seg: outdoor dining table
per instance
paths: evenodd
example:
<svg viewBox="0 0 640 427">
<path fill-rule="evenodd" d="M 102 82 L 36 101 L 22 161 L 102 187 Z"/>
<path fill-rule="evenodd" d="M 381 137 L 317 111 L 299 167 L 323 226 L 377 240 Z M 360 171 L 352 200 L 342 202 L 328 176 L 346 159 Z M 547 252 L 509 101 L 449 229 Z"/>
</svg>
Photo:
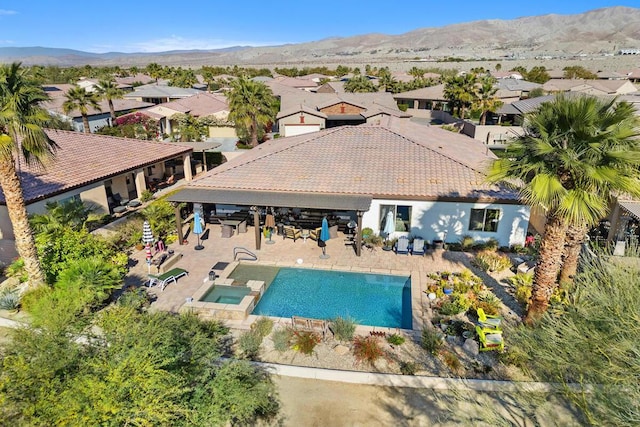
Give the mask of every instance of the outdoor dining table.
<svg viewBox="0 0 640 427">
<path fill-rule="evenodd" d="M 244 221 L 246 220 L 244 219 L 223 219 L 219 222 L 223 225 L 227 225 L 232 227 L 235 229 Z"/>
</svg>

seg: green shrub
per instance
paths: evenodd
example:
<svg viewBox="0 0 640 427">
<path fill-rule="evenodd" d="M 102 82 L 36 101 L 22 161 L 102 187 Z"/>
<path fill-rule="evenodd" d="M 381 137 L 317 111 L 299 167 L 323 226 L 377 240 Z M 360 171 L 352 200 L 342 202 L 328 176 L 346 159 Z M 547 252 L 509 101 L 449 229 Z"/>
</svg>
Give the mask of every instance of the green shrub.
<svg viewBox="0 0 640 427">
<path fill-rule="evenodd" d="M 436 355 L 443 344 L 444 337 L 439 331 L 434 328 L 430 327 L 426 327 L 422 330 L 421 341 L 421 347 L 433 355 Z"/>
<path fill-rule="evenodd" d="M 400 371 L 403 375 L 415 375 L 418 369 L 418 367 L 416 363 L 411 361 L 400 361 L 399 365 Z"/>
<path fill-rule="evenodd" d="M 405 341 L 405 337 L 401 335 L 397 334 L 393 334 L 389 335 L 386 339 L 389 344 L 394 345 L 402 345 Z"/>
<path fill-rule="evenodd" d="M 442 303 L 439 310 L 441 314 L 446 315 L 456 315 L 467 311 L 471 306 L 471 302 L 467 296 L 463 294 L 454 294 Z"/>
<path fill-rule="evenodd" d="M 153 199 L 154 197 L 154 195 L 152 191 L 148 190 L 144 190 L 141 195 L 140 197 L 140 201 L 143 203 L 145 203 Z"/>
<path fill-rule="evenodd" d="M 493 272 L 500 272 L 507 269 L 511 267 L 511 262 L 508 256 L 493 251 L 485 250 L 478 253 L 474 259 L 472 260 L 472 264 L 484 271 Z"/>
<path fill-rule="evenodd" d="M 375 246 L 378 247 L 382 246 L 384 241 L 382 237 L 373 233 L 366 238 L 364 240 L 365 243 L 371 246 Z"/>
<path fill-rule="evenodd" d="M 148 308 L 150 306 L 151 300 L 149 295 L 144 288 L 128 287 L 120 296 L 117 301 L 118 304 L 127 307 L 133 308 L 137 311 L 141 311 Z"/>
<path fill-rule="evenodd" d="M 258 333 L 262 338 L 268 336 L 271 332 L 273 328 L 273 320 L 267 317 L 260 317 L 251 325 L 251 329 Z"/>
<path fill-rule="evenodd" d="M 240 352 L 239 356 L 251 360 L 255 360 L 259 353 L 260 347 L 263 339 L 261 335 L 252 329 L 251 331 L 242 332 L 238 340 L 238 348 Z"/>
<path fill-rule="evenodd" d="M 11 263 L 5 270 L 4 273 L 7 277 L 18 277 L 20 283 L 24 283 L 28 280 L 28 276 L 22 258 L 19 258 Z"/>
<path fill-rule="evenodd" d="M 369 365 L 374 366 L 376 361 L 380 358 L 385 356 L 385 352 L 383 349 L 377 336 L 367 336 L 365 337 L 359 336 L 354 337 L 354 345 L 353 352 L 357 362 L 360 363 L 367 362 Z"/>
<path fill-rule="evenodd" d="M 309 355 L 313 353 L 314 347 L 322 341 L 319 335 L 313 332 L 307 331 L 293 331 L 293 349 L 299 351 L 304 354 Z"/>
<path fill-rule="evenodd" d="M 475 243 L 475 241 L 473 237 L 469 235 L 463 235 L 460 239 L 459 243 L 462 250 L 464 251 L 472 249 Z"/>
<path fill-rule="evenodd" d="M 521 304 L 526 307 L 531 297 L 532 292 L 533 280 L 534 276 L 533 272 L 524 273 L 520 272 L 515 275 L 509 278 L 509 281 L 515 289 L 515 297 L 517 301 Z"/>
<path fill-rule="evenodd" d="M 463 367 L 461 362 L 457 355 L 452 352 L 447 350 L 442 350 L 441 355 L 443 361 L 452 372 L 458 374 L 461 372 Z"/>
<path fill-rule="evenodd" d="M 373 235 L 373 229 L 369 228 L 370 227 L 365 227 L 364 229 L 363 227 L 361 234 L 363 238 L 366 238 L 368 236 Z"/>
<path fill-rule="evenodd" d="M 499 244 L 498 240 L 494 238 L 491 238 L 485 242 L 484 245 L 485 249 L 488 250 L 497 250 L 499 246 Z"/>
<path fill-rule="evenodd" d="M 10 291 L 4 292 L 0 295 L 0 309 L 9 310 L 18 310 L 20 303 L 20 299 L 19 295 L 17 291 Z"/>
<path fill-rule="evenodd" d="M 334 337 L 340 341 L 351 341 L 353 338 L 355 332 L 356 326 L 355 320 L 351 318 L 344 318 L 339 316 L 334 319 L 331 323 L 331 329 L 334 335 Z"/>
<path fill-rule="evenodd" d="M 272 335 L 272 339 L 274 346 L 275 350 L 281 353 L 286 352 L 291 346 L 293 335 L 293 331 L 289 328 L 280 328 L 273 331 Z"/>
<path fill-rule="evenodd" d="M 482 308 L 486 314 L 491 315 L 498 315 L 502 306 L 502 303 L 500 299 L 496 297 L 493 293 L 487 291 L 478 295 L 478 299 L 476 301 L 474 305 L 475 308 Z"/>
</svg>

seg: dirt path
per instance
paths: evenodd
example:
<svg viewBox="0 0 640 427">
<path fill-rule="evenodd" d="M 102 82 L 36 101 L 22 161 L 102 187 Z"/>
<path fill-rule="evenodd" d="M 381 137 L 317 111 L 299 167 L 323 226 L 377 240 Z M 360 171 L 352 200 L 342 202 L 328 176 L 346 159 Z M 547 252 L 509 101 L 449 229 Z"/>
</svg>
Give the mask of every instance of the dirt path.
<svg viewBox="0 0 640 427">
<path fill-rule="evenodd" d="M 492 393 L 460 393 L 437 391 L 426 389 L 395 388 L 353 384 L 279 376 L 273 376 L 278 387 L 282 404 L 281 416 L 283 426 L 320 427 L 401 426 L 457 426 L 466 425 L 483 426 L 510 425 L 527 427 L 535 425 L 548 426 L 581 426 L 569 409 L 564 406 L 553 396 L 528 396 L 519 402 L 528 401 L 529 408 L 521 408 L 511 396 Z M 480 403 L 481 407 L 498 409 L 497 415 L 480 409 L 476 402 Z"/>
</svg>

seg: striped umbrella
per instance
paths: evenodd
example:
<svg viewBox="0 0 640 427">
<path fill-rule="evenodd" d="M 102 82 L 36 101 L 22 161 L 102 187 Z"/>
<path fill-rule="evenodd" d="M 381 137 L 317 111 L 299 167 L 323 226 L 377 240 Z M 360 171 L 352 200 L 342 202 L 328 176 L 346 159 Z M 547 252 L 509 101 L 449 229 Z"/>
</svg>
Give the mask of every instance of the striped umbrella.
<svg viewBox="0 0 640 427">
<path fill-rule="evenodd" d="M 149 222 L 145 220 L 143 224 L 143 231 L 142 240 L 145 245 L 146 260 L 148 265 L 148 271 L 150 274 L 151 266 L 151 260 L 152 256 L 151 249 L 151 244 L 154 240 L 153 234 Z"/>
</svg>

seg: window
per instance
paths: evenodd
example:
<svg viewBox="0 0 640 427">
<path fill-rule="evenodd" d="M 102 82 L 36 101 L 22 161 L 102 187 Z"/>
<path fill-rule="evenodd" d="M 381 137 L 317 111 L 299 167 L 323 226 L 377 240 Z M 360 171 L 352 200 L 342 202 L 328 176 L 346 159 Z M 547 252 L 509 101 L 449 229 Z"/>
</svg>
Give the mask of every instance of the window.
<svg viewBox="0 0 640 427">
<path fill-rule="evenodd" d="M 476 231 L 497 232 L 500 215 L 500 210 L 496 209 L 471 209 L 470 222 L 469 226 L 469 230 Z"/>
<path fill-rule="evenodd" d="M 411 218 L 412 208 L 411 206 L 391 205 L 381 205 L 380 210 L 380 231 L 383 232 L 386 226 L 386 222 L 390 211 L 394 220 L 394 231 L 399 232 L 407 232 L 411 230 Z"/>
</svg>

